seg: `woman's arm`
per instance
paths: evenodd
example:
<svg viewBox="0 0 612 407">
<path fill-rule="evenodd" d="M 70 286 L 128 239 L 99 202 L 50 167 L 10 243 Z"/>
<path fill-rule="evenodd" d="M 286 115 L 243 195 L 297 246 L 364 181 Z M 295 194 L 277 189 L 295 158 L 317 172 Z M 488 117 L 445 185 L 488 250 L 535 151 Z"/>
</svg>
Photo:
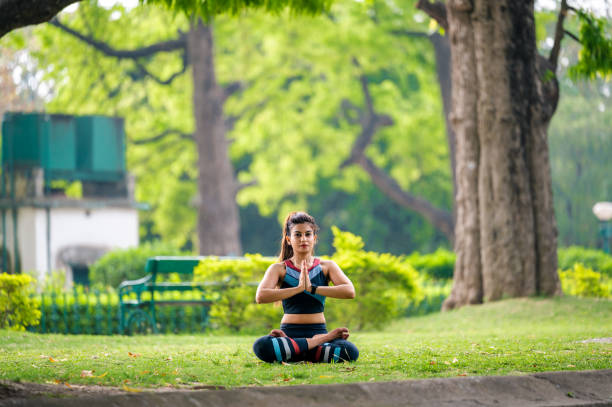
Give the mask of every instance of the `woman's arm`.
<svg viewBox="0 0 612 407">
<path fill-rule="evenodd" d="M 332 286 L 318 286 L 316 290 L 316 294 L 329 297 L 343 299 L 353 299 L 355 296 L 355 290 L 351 281 L 334 261 L 330 260 L 322 261 L 322 265 L 325 265 L 328 271 L 328 277 L 334 285 Z"/>
<path fill-rule="evenodd" d="M 269 267 L 264 276 L 257 289 L 255 300 L 257 304 L 265 303 L 269 303 L 282 300 L 293 296 L 304 291 L 304 285 L 301 280 L 297 287 L 284 288 L 282 289 L 277 287 L 281 277 L 283 269 L 282 264 L 276 263 Z"/>
</svg>

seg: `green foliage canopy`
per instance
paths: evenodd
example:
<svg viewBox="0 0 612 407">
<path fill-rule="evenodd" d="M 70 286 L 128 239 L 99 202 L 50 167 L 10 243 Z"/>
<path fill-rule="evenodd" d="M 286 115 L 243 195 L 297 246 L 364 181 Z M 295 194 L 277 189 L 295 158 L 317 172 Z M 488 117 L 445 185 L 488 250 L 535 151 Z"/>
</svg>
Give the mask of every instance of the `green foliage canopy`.
<svg viewBox="0 0 612 407">
<path fill-rule="evenodd" d="M 365 104 L 359 77 L 366 76 L 377 112 L 391 116 L 395 124 L 378 131 L 366 153 L 403 187 L 441 207 L 452 207 L 451 185 L 444 126 L 431 46 L 426 39 L 409 37 L 394 31 L 400 29 L 426 30 L 411 4 L 398 3 L 403 9 L 392 10 L 389 5 L 350 3 L 336 4 L 327 16 L 281 18 L 256 12 L 234 18 L 218 17 L 214 22 L 217 77 L 222 84 L 242 81 L 245 90 L 227 99 L 226 112 L 235 121 L 230 152 L 240 181 L 257 183 L 241 190 L 237 198 L 243 209 L 254 204 L 263 216 L 281 217 L 289 210 L 297 208 L 313 210 L 325 217 L 331 212 L 336 219 L 325 220 L 326 226 L 336 223 L 366 235 L 378 250 L 400 252 L 429 245 L 429 250 L 442 240 L 425 221 L 411 221 L 419 216 L 397 216 L 405 210 L 394 206 L 374 188 L 366 173 L 355 165 L 339 171 L 361 129 L 356 121 Z M 187 73 L 164 87 L 145 77 L 135 62 L 108 57 L 52 26 L 37 28 L 41 51 L 34 53 L 40 65 L 47 67 L 47 78 L 55 83 L 55 97 L 47 106 L 48 111 L 77 114 L 98 113 L 125 116 L 128 136 L 128 166 L 137 179 L 137 199 L 149 202 L 153 210 L 140 216 L 144 240 L 159 236 L 182 248 L 195 240 L 196 212 L 191 203 L 197 192 L 197 159 L 193 141 L 180 135 L 193 131 L 191 81 Z M 181 15 L 175 16 L 154 7 L 140 7 L 127 11 L 119 5 L 107 10 L 85 0 L 76 13 L 59 16 L 66 24 L 121 49 L 133 49 L 175 37 L 178 30 L 189 31 L 189 21 Z M 165 79 L 181 68 L 181 54 L 161 54 L 139 61 L 157 76 Z M 178 133 L 144 143 L 170 129 Z M 387 236 L 389 231 L 396 233 L 394 239 Z M 330 251 L 330 239 L 323 245 Z"/>
<path fill-rule="evenodd" d="M 237 15 L 246 10 L 251 9 L 257 9 L 276 14 L 288 9 L 294 13 L 298 14 L 318 14 L 329 9 L 332 2 L 331 0 L 141 0 L 145 3 L 150 4 L 161 4 L 176 12 L 182 12 L 189 16 L 195 14 L 207 20 L 216 15 L 223 14 L 228 14 Z"/>
<path fill-rule="evenodd" d="M 577 14 L 580 21 L 580 34 L 579 36 L 582 47 L 579 54 L 578 62 L 569 69 L 570 76 L 575 79 L 581 78 L 595 79 L 598 75 L 609 79 L 612 72 L 612 38 L 610 35 L 610 26 L 609 21 L 602 17 L 597 17 L 592 14 L 581 10 L 577 10 Z"/>
</svg>

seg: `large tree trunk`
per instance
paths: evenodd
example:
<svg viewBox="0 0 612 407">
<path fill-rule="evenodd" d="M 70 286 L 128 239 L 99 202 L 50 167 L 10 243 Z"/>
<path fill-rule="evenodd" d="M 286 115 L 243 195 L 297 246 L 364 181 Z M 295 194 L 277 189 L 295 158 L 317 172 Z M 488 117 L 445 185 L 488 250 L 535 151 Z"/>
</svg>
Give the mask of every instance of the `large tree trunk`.
<svg viewBox="0 0 612 407">
<path fill-rule="evenodd" d="M 556 267 L 556 227 L 552 203 L 552 193 L 546 134 L 549 121 L 556 105 L 555 79 L 544 80 L 544 71 L 536 50 L 533 1 L 517 2 L 510 0 L 453 0 L 448 2 L 448 20 L 452 60 L 452 110 L 451 119 L 456 134 L 457 150 L 457 184 L 455 244 L 457 259 L 452 293 L 444 304 L 443 309 L 509 297 L 560 294 L 560 287 Z"/>
<path fill-rule="evenodd" d="M 198 189 L 199 193 L 198 226 L 199 252 L 206 255 L 241 255 L 241 248 L 239 230 L 239 215 L 235 198 L 236 186 L 231 162 L 228 155 L 228 144 L 223 116 L 223 92 L 217 82 L 214 69 L 214 59 L 212 29 L 199 22 L 194 24 L 188 35 L 188 53 L 193 72 L 193 105 L 195 121 L 195 130 L 194 137 L 197 143 L 199 172 Z"/>
</svg>

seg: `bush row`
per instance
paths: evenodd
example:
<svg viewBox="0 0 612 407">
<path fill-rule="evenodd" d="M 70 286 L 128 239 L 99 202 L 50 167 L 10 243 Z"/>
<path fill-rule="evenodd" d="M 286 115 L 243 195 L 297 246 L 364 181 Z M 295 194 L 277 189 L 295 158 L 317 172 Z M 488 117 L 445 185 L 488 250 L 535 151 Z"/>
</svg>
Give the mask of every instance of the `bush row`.
<svg viewBox="0 0 612 407">
<path fill-rule="evenodd" d="M 177 248 L 171 245 L 157 242 L 158 243 L 145 243 L 137 248 L 118 250 L 108 253 L 92 266 L 89 277 L 92 285 L 99 287 L 106 286 L 117 287 L 123 280 L 131 280 L 143 277 L 147 258 L 159 255 L 189 255 L 193 253 L 182 252 Z M 431 254 L 422 254 L 415 252 L 404 258 L 406 262 L 421 275 L 427 278 L 438 280 L 452 279 L 455 260 L 455 254 L 451 251 L 440 248 Z M 562 270 L 569 270 L 577 263 L 612 278 L 612 256 L 599 250 L 573 246 L 558 249 L 558 267 Z M 266 260 L 255 265 L 265 267 L 274 259 L 261 257 Z"/>
<path fill-rule="evenodd" d="M 414 254 L 403 257 L 364 251 L 361 237 L 333 228 L 335 253 L 332 257 L 353 281 L 358 295 L 353 301 L 327 299 L 326 316 L 330 326 L 340 324 L 356 329 L 372 329 L 381 327 L 394 318 L 401 316 L 419 315 L 437 311 L 450 291 L 454 253 L 441 249 L 429 255 Z M 230 332 L 258 333 L 277 326 L 282 316 L 282 307 L 278 304 L 259 305 L 254 303 L 256 287 L 268 266 L 277 260 L 259 255 L 248 255 L 244 259 L 224 260 L 213 258 L 204 259 L 194 272 L 194 281 L 225 282 L 223 288 L 205 294 L 214 303 L 208 311 L 198 307 L 157 307 L 158 329 L 162 332 L 199 332 L 205 329 Z M 42 296 L 32 296 L 32 279 L 26 275 L 11 276 L 4 274 L 0 280 L 0 327 L 11 326 L 18 328 L 26 326 L 41 332 L 90 333 L 118 333 L 118 300 L 114 288 L 105 288 L 101 294 L 95 289 L 89 291 L 81 287 L 69 293 L 63 293 L 51 284 Z M 559 272 L 564 292 L 569 295 L 588 297 L 612 297 L 612 275 L 609 255 L 596 250 L 572 247 L 559 250 Z M 111 287 L 126 279 L 135 279 L 143 276 L 146 259 L 155 255 L 185 255 L 169 246 L 148 244 L 135 249 L 116 251 L 105 256 L 92 269 L 92 279 L 98 288 L 102 286 Z M 188 299 L 201 293 L 163 293 L 175 299 Z"/>
</svg>

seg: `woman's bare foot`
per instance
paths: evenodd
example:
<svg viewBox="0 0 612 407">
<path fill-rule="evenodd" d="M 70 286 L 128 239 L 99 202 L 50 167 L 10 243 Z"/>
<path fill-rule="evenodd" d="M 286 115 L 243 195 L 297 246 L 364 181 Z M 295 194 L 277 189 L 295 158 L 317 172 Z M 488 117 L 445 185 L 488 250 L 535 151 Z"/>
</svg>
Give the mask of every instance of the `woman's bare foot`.
<svg viewBox="0 0 612 407">
<path fill-rule="evenodd" d="M 282 330 L 278 329 L 273 329 L 269 334 L 270 336 L 277 337 L 287 337 L 287 336 Z"/>
<path fill-rule="evenodd" d="M 334 337 L 334 339 L 338 338 L 346 340 L 349 336 L 349 332 L 348 328 L 344 327 L 340 327 L 342 328 L 337 328 L 328 333 Z"/>
<path fill-rule="evenodd" d="M 312 349 L 317 346 L 327 342 L 333 341 L 335 339 L 347 339 L 349 336 L 349 332 L 348 328 L 343 327 L 341 328 L 337 328 L 325 334 L 319 334 L 307 339 L 308 349 Z"/>
</svg>

